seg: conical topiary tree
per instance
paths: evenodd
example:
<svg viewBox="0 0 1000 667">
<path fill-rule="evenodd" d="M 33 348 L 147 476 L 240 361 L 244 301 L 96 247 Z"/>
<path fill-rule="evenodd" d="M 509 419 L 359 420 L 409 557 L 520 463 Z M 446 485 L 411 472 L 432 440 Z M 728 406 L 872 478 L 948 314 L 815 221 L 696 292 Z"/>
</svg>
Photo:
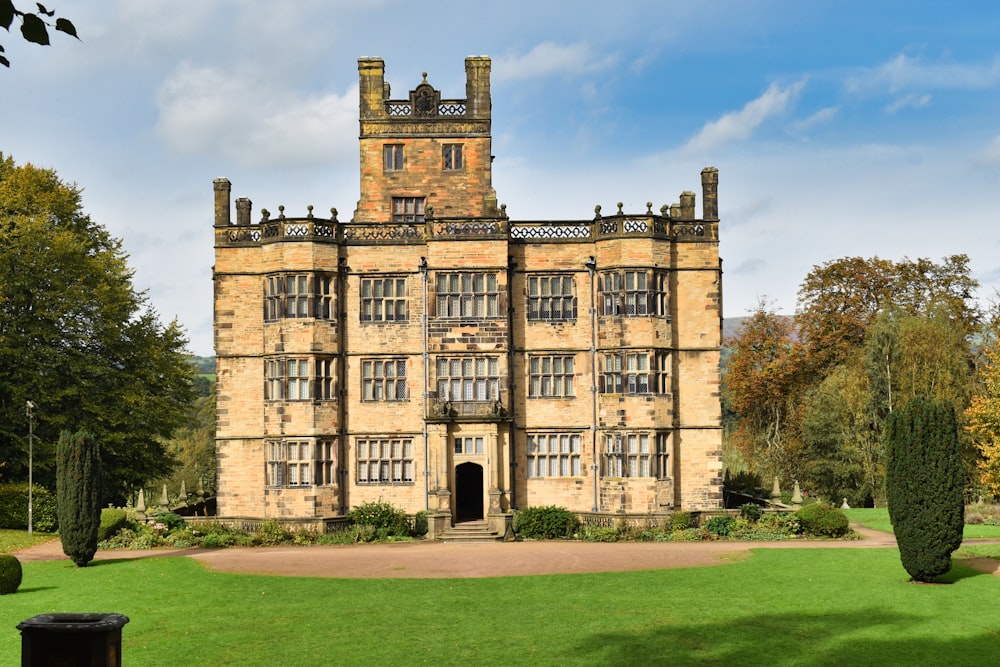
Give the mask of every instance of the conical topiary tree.
<svg viewBox="0 0 1000 667">
<path fill-rule="evenodd" d="M 886 479 L 888 507 L 903 566 L 914 580 L 928 582 L 951 570 L 951 553 L 961 545 L 964 522 L 964 507 L 961 454 L 954 408 L 950 403 L 934 403 L 916 396 L 902 409 L 891 412 L 886 423 L 885 440 L 887 451 Z"/>
<path fill-rule="evenodd" d="M 60 436 L 57 448 L 57 508 L 63 552 L 78 566 L 85 566 L 94 558 L 97 548 L 100 519 L 100 496 L 102 479 L 98 446 L 90 434 L 83 431 L 73 434 L 65 430 Z"/>
</svg>

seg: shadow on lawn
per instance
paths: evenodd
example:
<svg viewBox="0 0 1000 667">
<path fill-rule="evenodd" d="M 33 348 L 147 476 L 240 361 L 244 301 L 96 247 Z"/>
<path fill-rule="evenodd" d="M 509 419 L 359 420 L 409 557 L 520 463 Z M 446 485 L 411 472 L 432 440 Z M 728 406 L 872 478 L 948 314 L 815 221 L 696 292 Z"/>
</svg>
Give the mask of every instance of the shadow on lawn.
<svg viewBox="0 0 1000 667">
<path fill-rule="evenodd" d="M 870 608 L 851 613 L 766 614 L 739 617 L 723 623 L 715 621 L 670 624 L 651 627 L 640 633 L 594 635 L 580 644 L 576 653 L 587 662 L 614 665 L 729 665 L 774 667 L 778 665 L 918 665 L 945 664 L 954 665 L 995 664 L 997 649 L 995 637 L 985 634 L 973 639 L 943 640 L 928 636 L 914 640 L 912 627 L 916 623 L 926 623 L 928 617 Z M 872 639 L 873 631 L 880 636 Z"/>
</svg>

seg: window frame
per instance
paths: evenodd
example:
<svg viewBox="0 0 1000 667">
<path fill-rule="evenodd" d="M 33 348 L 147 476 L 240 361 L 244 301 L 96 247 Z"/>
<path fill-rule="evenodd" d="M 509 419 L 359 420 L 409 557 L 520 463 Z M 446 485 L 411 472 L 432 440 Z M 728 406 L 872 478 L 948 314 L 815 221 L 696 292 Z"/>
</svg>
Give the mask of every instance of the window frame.
<svg viewBox="0 0 1000 667">
<path fill-rule="evenodd" d="M 327 401 L 336 399 L 337 361 L 336 357 L 319 356 L 281 356 L 264 359 L 264 399 L 268 402 L 288 402 Z"/>
<path fill-rule="evenodd" d="M 408 322 L 408 310 L 409 300 L 407 280 L 406 276 L 371 276 L 361 278 L 359 289 L 360 310 L 359 314 L 360 322 L 364 324 L 377 323 L 397 323 Z M 389 316 L 390 309 L 393 314 Z"/>
<path fill-rule="evenodd" d="M 527 321 L 575 321 L 577 317 L 577 307 L 576 282 L 574 274 L 537 274 L 527 276 L 526 292 L 527 308 Z M 552 288 L 556 281 L 559 285 L 559 294 Z"/>
<path fill-rule="evenodd" d="M 499 278 L 497 272 L 461 272 L 443 271 L 435 273 L 435 297 L 436 309 L 435 316 L 442 319 L 453 319 L 476 320 L 501 318 L 501 292 Z"/>
<path fill-rule="evenodd" d="M 377 485 L 413 485 L 416 480 L 413 437 L 385 436 L 373 436 L 359 436 L 355 438 L 355 480 L 358 485 L 372 486 Z M 377 449 L 371 450 L 374 445 Z"/>
<path fill-rule="evenodd" d="M 599 314 L 603 316 L 630 317 L 653 317 L 670 320 L 669 272 L 655 269 L 617 269 L 598 273 L 597 279 L 600 310 Z"/>
<path fill-rule="evenodd" d="M 464 165 L 463 144 L 459 143 L 447 143 L 442 145 L 442 171 L 464 171 Z"/>
<path fill-rule="evenodd" d="M 585 472 L 582 462 L 582 432 L 532 432 L 526 434 L 526 479 L 566 478 L 585 477 Z"/>
<path fill-rule="evenodd" d="M 316 319 L 329 321 L 335 318 L 333 306 L 335 284 L 333 275 L 324 273 L 276 273 L 265 276 L 264 285 L 264 322 L 276 322 L 286 319 Z"/>
<path fill-rule="evenodd" d="M 361 402 L 394 402 L 405 401 L 409 399 L 407 380 L 407 358 L 403 357 L 384 358 L 363 358 L 361 364 Z"/>
<path fill-rule="evenodd" d="M 528 398 L 575 398 L 575 380 L 576 374 L 575 355 L 553 354 L 533 354 L 528 357 L 527 369 L 528 375 Z"/>
<path fill-rule="evenodd" d="M 383 170 L 387 172 L 403 171 L 405 166 L 404 151 L 404 144 L 383 144 Z"/>
<path fill-rule="evenodd" d="M 391 198 L 391 205 L 392 221 L 396 223 L 424 223 L 426 220 L 426 198 L 422 196 L 403 196 L 397 197 L 395 196 Z"/>
<path fill-rule="evenodd" d="M 623 394 L 633 396 L 670 396 L 670 351 L 660 350 L 628 350 L 604 351 L 599 376 L 599 394 Z"/>
<path fill-rule="evenodd" d="M 336 437 L 320 437 L 318 438 L 289 438 L 265 441 L 265 468 L 266 486 L 273 488 L 300 488 L 316 486 L 328 486 L 336 484 L 336 460 L 338 453 Z"/>
<path fill-rule="evenodd" d="M 435 359 L 435 386 L 439 400 L 455 403 L 482 403 L 500 400 L 501 390 L 499 360 L 499 356 L 473 355 L 439 356 Z M 454 397 L 453 393 L 458 393 L 458 397 Z"/>
<path fill-rule="evenodd" d="M 615 479 L 634 478 L 658 478 L 658 472 L 652 468 L 655 464 L 653 445 L 653 433 L 649 431 L 616 431 L 604 433 L 604 444 L 602 448 L 603 477 Z"/>
</svg>

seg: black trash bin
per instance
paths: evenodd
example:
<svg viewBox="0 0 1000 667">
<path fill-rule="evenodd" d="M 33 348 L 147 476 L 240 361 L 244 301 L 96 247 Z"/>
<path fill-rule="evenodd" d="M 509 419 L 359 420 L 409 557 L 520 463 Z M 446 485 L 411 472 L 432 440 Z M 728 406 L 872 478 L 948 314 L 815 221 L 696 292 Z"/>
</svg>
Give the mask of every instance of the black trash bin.
<svg viewBox="0 0 1000 667">
<path fill-rule="evenodd" d="M 122 627 L 130 621 L 126 615 L 112 613 L 52 613 L 37 615 L 16 625 L 22 635 L 22 654 L 21 667 L 121 667 L 121 641 Z"/>
</svg>

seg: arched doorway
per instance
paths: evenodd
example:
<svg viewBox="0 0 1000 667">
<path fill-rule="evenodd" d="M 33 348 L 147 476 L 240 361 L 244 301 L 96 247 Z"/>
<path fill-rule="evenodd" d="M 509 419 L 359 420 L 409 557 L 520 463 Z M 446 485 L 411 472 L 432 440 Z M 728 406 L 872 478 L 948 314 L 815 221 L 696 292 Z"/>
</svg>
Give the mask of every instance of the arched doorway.
<svg viewBox="0 0 1000 667">
<path fill-rule="evenodd" d="M 457 466 L 455 472 L 455 522 L 483 520 L 484 516 L 483 511 L 483 467 L 477 463 L 467 462 Z"/>
</svg>

